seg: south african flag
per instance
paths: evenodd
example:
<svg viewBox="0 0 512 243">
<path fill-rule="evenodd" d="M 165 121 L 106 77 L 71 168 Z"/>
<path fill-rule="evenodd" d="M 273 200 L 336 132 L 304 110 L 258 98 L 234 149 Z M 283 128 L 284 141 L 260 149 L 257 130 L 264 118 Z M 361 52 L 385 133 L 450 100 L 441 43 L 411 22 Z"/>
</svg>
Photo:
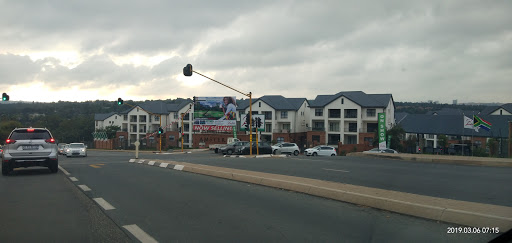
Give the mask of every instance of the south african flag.
<svg viewBox="0 0 512 243">
<path fill-rule="evenodd" d="M 477 128 L 481 128 L 487 131 L 490 131 L 492 124 L 490 122 L 486 121 L 483 119 L 475 115 L 474 116 L 474 127 Z"/>
</svg>

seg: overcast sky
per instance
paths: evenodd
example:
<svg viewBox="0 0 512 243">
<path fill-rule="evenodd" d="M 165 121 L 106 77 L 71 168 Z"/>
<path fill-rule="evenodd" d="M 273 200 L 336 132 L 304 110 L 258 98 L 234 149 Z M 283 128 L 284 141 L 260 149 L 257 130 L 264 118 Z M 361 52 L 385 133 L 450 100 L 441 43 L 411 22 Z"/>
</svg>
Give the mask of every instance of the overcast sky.
<svg viewBox="0 0 512 243">
<path fill-rule="evenodd" d="M 253 1 L 229 0 L 221 1 L 89 0 L 85 1 L 57 0 L 40 1 L 26 0 L 0 0 L 0 92 L 7 92 L 13 100 L 36 101 L 56 101 L 115 100 L 119 97 L 133 100 L 188 98 L 195 96 L 235 96 L 243 99 L 243 95 L 195 74 L 191 77 L 184 77 L 182 71 L 186 63 L 191 63 L 196 71 L 245 92 L 252 92 L 254 97 L 266 95 L 281 95 L 292 98 L 301 97 L 313 99 L 318 95 L 334 94 L 341 91 L 362 91 L 369 94 L 391 93 L 396 101 L 410 101 L 415 102 L 432 100 L 447 104 L 456 99 L 460 102 L 491 102 L 512 103 L 512 2 L 508 0 L 482 1 L 459 0 L 421 1 L 402 0 L 380 1 Z"/>
</svg>

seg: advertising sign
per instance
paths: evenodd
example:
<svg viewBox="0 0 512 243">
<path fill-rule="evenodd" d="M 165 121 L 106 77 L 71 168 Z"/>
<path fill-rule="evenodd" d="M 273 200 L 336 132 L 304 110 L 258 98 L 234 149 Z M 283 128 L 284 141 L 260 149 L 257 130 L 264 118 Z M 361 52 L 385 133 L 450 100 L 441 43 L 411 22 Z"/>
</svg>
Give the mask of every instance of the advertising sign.
<svg viewBox="0 0 512 243">
<path fill-rule="evenodd" d="M 228 96 L 224 97 L 196 97 L 196 101 L 194 105 L 194 123 L 193 130 L 198 131 L 198 130 L 215 131 L 224 131 L 229 132 L 233 131 L 233 126 L 236 126 L 236 97 L 232 96 Z"/>
<path fill-rule="evenodd" d="M 378 127 L 379 145 L 379 149 L 386 149 L 386 117 L 385 113 L 378 113 Z"/>
<path fill-rule="evenodd" d="M 252 115 L 252 127 L 257 129 L 257 131 L 261 131 L 264 132 L 265 128 L 265 115 L 261 114 L 256 114 Z M 249 128 L 248 119 L 249 114 L 246 114 L 241 116 L 240 126 L 240 130 L 243 131 L 249 131 L 248 126 Z"/>
</svg>

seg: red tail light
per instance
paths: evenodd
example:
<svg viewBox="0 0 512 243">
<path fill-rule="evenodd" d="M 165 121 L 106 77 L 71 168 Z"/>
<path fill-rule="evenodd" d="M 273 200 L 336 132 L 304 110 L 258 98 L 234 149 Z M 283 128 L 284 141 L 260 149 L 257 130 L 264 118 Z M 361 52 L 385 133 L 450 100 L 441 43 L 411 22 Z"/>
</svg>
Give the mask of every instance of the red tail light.
<svg viewBox="0 0 512 243">
<path fill-rule="evenodd" d="M 28 127 L 27 132 L 34 132 L 34 129 L 33 128 L 29 128 Z"/>
<path fill-rule="evenodd" d="M 11 139 L 7 139 L 6 142 L 6 144 L 13 144 L 17 141 L 12 139 Z"/>
<path fill-rule="evenodd" d="M 49 138 L 51 139 L 46 139 L 45 142 L 50 143 L 55 143 L 55 139 L 53 138 Z"/>
</svg>

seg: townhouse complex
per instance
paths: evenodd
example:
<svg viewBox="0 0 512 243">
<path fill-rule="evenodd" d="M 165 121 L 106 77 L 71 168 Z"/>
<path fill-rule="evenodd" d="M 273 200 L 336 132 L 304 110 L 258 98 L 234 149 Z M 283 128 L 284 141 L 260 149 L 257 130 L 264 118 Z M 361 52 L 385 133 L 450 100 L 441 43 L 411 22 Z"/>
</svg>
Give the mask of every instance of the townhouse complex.
<svg viewBox="0 0 512 243">
<path fill-rule="evenodd" d="M 264 115 L 263 130 L 258 135 L 259 141 L 276 142 L 294 142 L 303 147 L 309 147 L 320 144 L 336 145 L 340 144 L 353 144 L 372 143 L 377 129 L 377 113 L 386 113 L 386 128 L 391 128 L 395 122 L 395 105 L 391 94 L 367 94 L 361 91 L 351 91 L 328 95 L 318 95 L 313 101 L 305 98 L 287 98 L 280 95 L 267 95 L 252 100 L 252 114 Z M 243 140 L 249 140 L 247 131 L 240 131 L 240 117 L 249 113 L 251 108 L 248 100 L 237 100 L 237 126 L 234 132 L 222 132 L 193 130 L 193 119 L 194 105 L 191 99 L 178 104 L 167 104 L 161 101 L 147 102 L 136 104 L 123 112 L 103 114 L 95 114 L 95 130 L 98 131 L 112 125 L 121 127 L 121 131 L 117 133 L 115 140 L 119 142 L 119 146 L 133 144 L 136 140 L 147 146 L 156 146 L 161 137 L 164 148 L 171 147 L 180 147 L 183 139 L 183 146 L 189 148 L 202 147 L 217 143 L 226 143 L 227 138 L 235 136 Z M 163 127 L 164 133 L 159 136 L 157 132 L 159 127 Z"/>
</svg>

